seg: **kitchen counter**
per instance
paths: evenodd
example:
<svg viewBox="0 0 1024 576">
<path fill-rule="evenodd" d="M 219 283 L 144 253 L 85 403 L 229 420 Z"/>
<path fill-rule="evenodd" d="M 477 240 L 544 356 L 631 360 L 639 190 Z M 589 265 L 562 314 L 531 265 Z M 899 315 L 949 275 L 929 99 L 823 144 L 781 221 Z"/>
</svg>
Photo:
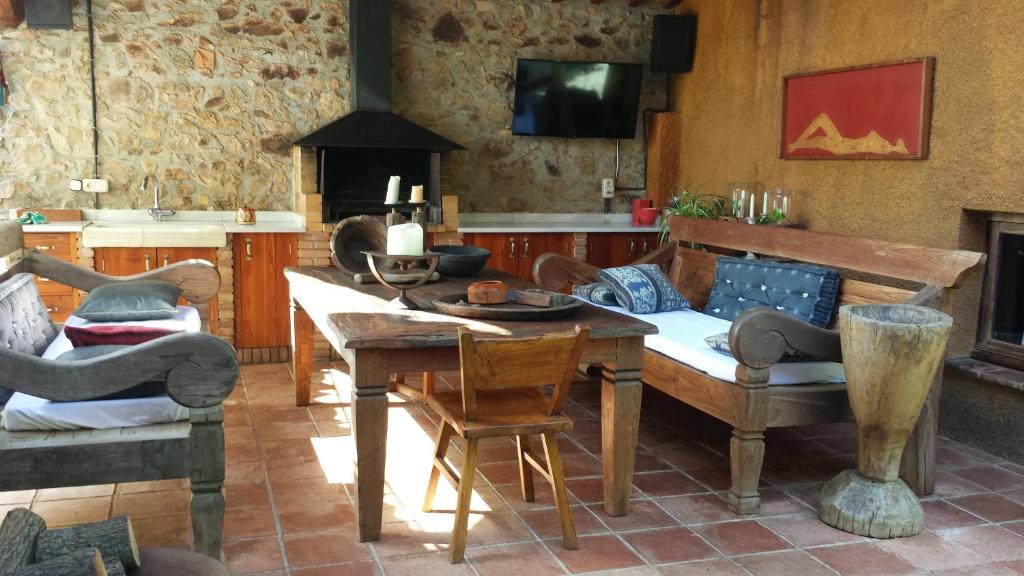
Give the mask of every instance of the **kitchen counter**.
<svg viewBox="0 0 1024 576">
<path fill-rule="evenodd" d="M 239 233 L 305 233 L 305 227 L 300 216 L 292 212 L 278 211 L 256 211 L 256 224 L 240 225 L 235 222 L 235 211 L 179 211 L 175 215 L 167 217 L 158 225 L 168 226 L 178 223 L 184 225 L 207 224 L 220 224 L 228 234 Z M 129 224 L 139 225 L 156 224 L 145 210 L 101 210 L 83 210 L 88 223 L 101 223 L 106 225 Z"/>
<path fill-rule="evenodd" d="M 91 223 L 84 221 L 59 221 L 45 224 L 41 224 L 23 225 L 23 231 L 27 233 L 65 233 L 80 232 Z"/>
<path fill-rule="evenodd" d="M 647 226 L 632 226 L 630 214 L 575 214 L 521 213 L 460 213 L 459 218 L 459 233 L 533 233 L 556 232 L 585 233 L 651 233 L 660 231 L 658 224 Z"/>
</svg>

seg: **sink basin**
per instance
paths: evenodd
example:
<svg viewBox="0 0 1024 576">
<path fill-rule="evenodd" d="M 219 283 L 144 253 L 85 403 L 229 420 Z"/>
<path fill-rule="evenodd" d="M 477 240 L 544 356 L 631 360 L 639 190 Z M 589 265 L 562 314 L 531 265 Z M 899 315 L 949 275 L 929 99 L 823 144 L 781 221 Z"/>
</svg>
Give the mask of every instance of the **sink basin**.
<svg viewBox="0 0 1024 576">
<path fill-rule="evenodd" d="M 89 225 L 82 231 L 82 242 L 85 247 L 91 248 L 114 247 L 224 247 L 228 241 L 225 229 L 222 224 L 177 222 L 100 222 Z"/>
</svg>

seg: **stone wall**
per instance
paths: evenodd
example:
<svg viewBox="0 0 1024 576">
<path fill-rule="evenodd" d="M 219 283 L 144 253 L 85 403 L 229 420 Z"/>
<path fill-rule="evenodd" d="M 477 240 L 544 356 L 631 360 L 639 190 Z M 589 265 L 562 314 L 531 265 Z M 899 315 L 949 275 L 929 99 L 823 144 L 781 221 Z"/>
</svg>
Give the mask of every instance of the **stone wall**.
<svg viewBox="0 0 1024 576">
<path fill-rule="evenodd" d="M 267 210 L 292 208 L 290 141 L 348 111 L 347 0 L 284 0 L 280 2 L 208 2 L 200 0 L 94 0 L 100 176 L 111 181 L 111 192 L 99 198 L 100 207 L 135 208 L 148 206 L 152 199 L 138 189 L 145 174 L 154 173 L 163 181 L 165 204 L 177 209 L 231 209 L 240 204 Z M 585 0 L 395 0 L 394 39 L 394 110 L 465 145 L 469 150 L 452 155 L 450 193 L 459 194 L 466 211 L 600 211 L 599 179 L 612 173 L 614 154 L 613 142 L 512 137 L 510 131 L 513 74 L 516 56 L 580 60 L 647 61 L 653 8 L 630 8 L 624 3 L 594 5 Z M 93 207 L 94 195 L 68 192 L 67 179 L 93 175 L 85 2 L 76 3 L 73 31 L 28 30 L 25 26 L 0 31 L 0 52 L 12 91 L 10 105 L 0 111 L 0 196 L 3 206 Z M 641 171 L 640 140 L 624 142 L 624 185 L 639 184 Z M 648 77 L 644 106 L 662 106 L 663 79 Z"/>
<path fill-rule="evenodd" d="M 1024 171 L 1020 169 L 1019 153 L 1024 147 L 1024 116 L 1020 102 L 1020 86 L 1024 84 L 1024 52 L 1020 48 L 1019 32 L 1024 26 L 1024 11 L 1019 0 L 936 2 L 929 0 L 874 0 L 865 3 L 840 0 L 687 0 L 680 9 L 699 14 L 698 51 L 693 72 L 677 77 L 674 99 L 684 121 L 681 182 L 703 183 L 705 191 L 725 193 L 729 181 L 760 181 L 763 185 L 796 190 L 795 217 L 812 229 L 948 248 L 960 247 L 984 251 L 985 222 L 965 210 L 1023 212 Z M 923 56 L 936 57 L 930 157 L 924 161 L 784 160 L 779 159 L 783 75 L 898 60 Z M 964 354 L 974 345 L 981 277 L 979 273 L 957 294 L 953 354 Z"/>
</svg>

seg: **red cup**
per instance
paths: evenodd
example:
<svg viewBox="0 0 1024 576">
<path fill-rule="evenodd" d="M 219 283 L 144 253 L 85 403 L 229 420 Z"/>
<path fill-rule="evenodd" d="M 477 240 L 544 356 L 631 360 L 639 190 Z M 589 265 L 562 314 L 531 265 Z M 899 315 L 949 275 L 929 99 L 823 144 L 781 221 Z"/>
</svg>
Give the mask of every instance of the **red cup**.
<svg viewBox="0 0 1024 576">
<path fill-rule="evenodd" d="M 639 225 L 644 226 L 652 226 L 656 221 L 660 212 L 660 208 L 646 207 L 640 210 L 638 216 L 635 216 Z"/>
<path fill-rule="evenodd" d="M 652 206 L 652 200 L 648 199 L 634 199 L 632 202 L 632 215 L 631 222 L 634 227 L 640 224 L 640 215 L 644 209 L 646 209 Z"/>
</svg>

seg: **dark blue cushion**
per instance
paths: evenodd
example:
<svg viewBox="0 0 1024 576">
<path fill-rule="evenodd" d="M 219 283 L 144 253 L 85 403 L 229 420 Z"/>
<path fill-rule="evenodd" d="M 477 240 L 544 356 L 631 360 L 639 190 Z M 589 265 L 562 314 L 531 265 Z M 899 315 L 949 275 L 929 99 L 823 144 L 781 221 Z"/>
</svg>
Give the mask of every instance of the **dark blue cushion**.
<svg viewBox="0 0 1024 576">
<path fill-rule="evenodd" d="M 598 275 L 610 286 L 620 306 L 633 313 L 642 314 L 681 310 L 689 308 L 689 304 L 685 297 L 680 294 L 658 266 L 652 263 L 601 270 Z"/>
<path fill-rule="evenodd" d="M 721 256 L 718 260 L 715 280 L 704 313 L 719 318 L 732 321 L 742 312 L 751 308 L 768 307 L 793 315 L 817 326 L 828 327 L 835 309 L 840 278 L 836 270 L 800 263 L 782 263 L 770 261 L 744 259 Z"/>
<path fill-rule="evenodd" d="M 619 304 L 609 284 L 605 282 L 598 282 L 576 287 L 573 289 L 573 294 L 583 299 L 597 304 L 609 306 L 618 306 Z"/>
</svg>

